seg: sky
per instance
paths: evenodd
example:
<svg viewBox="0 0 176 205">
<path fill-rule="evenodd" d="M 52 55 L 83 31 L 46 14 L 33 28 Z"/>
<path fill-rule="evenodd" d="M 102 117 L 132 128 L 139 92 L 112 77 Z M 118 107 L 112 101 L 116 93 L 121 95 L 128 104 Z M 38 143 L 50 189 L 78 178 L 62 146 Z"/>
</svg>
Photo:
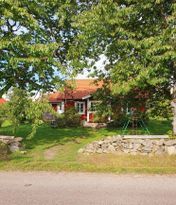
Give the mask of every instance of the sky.
<svg viewBox="0 0 176 205">
<path fill-rule="evenodd" d="M 96 66 L 98 70 L 104 70 L 105 65 L 108 63 L 107 60 L 107 58 L 103 55 L 101 55 L 100 58 L 100 60 L 95 63 L 95 67 Z M 88 72 L 86 69 L 86 67 L 82 73 L 77 75 L 76 79 L 82 79 L 91 78 L 89 76 L 91 72 Z"/>
</svg>

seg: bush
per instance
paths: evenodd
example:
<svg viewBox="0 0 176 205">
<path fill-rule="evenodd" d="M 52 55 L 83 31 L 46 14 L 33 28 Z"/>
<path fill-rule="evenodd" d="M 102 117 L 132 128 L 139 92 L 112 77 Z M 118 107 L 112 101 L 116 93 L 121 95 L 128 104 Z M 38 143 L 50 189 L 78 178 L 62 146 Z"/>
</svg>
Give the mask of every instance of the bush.
<svg viewBox="0 0 176 205">
<path fill-rule="evenodd" d="M 70 108 L 66 110 L 65 113 L 60 115 L 57 119 L 57 123 L 58 127 L 76 127 L 80 126 L 81 120 L 80 121 L 80 116 L 74 108 Z"/>
<path fill-rule="evenodd" d="M 96 123 L 104 123 L 108 121 L 108 116 L 101 115 L 98 113 L 94 113 L 94 117 L 93 122 Z"/>
<path fill-rule="evenodd" d="M 128 119 L 129 118 L 125 115 L 121 115 L 123 114 L 120 115 L 112 120 L 112 121 L 107 124 L 108 127 L 111 128 L 116 128 L 123 127 L 125 123 Z"/>
<path fill-rule="evenodd" d="M 59 127 L 64 128 L 62 127 L 66 127 L 66 122 L 64 114 L 60 114 L 58 118 L 57 117 L 56 121 L 52 122 L 51 125 L 53 127 L 57 127 L 56 126 L 54 126 L 52 125 L 55 124 L 56 125 L 56 123 L 58 128 Z"/>
</svg>

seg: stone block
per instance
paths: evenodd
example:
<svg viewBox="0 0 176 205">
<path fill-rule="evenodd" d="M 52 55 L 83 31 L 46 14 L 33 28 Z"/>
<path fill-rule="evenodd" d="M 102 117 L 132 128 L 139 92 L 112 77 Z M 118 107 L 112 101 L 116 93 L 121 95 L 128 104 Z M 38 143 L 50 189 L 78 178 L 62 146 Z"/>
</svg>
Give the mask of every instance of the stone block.
<svg viewBox="0 0 176 205">
<path fill-rule="evenodd" d="M 13 152 L 21 150 L 22 146 L 21 144 L 22 138 L 20 137 L 16 137 L 16 138 L 13 136 L 0 136 L 0 142 L 2 142 L 7 145 L 8 145 L 10 151 Z"/>
<path fill-rule="evenodd" d="M 102 149 L 98 149 L 96 152 L 100 154 L 104 152 L 103 151 Z"/>
<path fill-rule="evenodd" d="M 113 145 L 109 145 L 107 149 L 109 152 L 115 152 L 116 151 L 114 146 Z"/>
<path fill-rule="evenodd" d="M 156 141 L 157 145 L 160 146 L 164 145 L 165 144 L 165 140 L 163 139 Z"/>
<path fill-rule="evenodd" d="M 168 140 L 167 142 L 166 140 L 164 144 L 167 146 L 169 146 L 176 145 L 176 140 Z"/>
<path fill-rule="evenodd" d="M 166 152 L 170 155 L 176 155 L 176 147 L 174 146 L 169 146 L 167 147 L 166 148 Z"/>
<path fill-rule="evenodd" d="M 172 140 L 162 139 L 161 140 L 155 139 L 125 139 L 114 136 L 112 137 L 108 137 L 102 140 L 93 142 L 92 143 L 88 145 L 80 151 L 80 150 L 77 152 L 90 153 L 120 153 L 128 153 L 133 155 L 138 154 L 147 155 L 154 154 L 159 155 L 163 154 L 168 153 L 169 155 L 176 154 L 176 140 Z"/>
</svg>

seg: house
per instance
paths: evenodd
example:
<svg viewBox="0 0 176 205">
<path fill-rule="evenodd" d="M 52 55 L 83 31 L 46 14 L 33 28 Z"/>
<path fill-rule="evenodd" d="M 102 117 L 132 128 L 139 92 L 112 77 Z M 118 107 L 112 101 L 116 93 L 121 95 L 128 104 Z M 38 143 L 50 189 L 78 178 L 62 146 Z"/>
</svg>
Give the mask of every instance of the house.
<svg viewBox="0 0 176 205">
<path fill-rule="evenodd" d="M 99 101 L 96 100 L 93 95 L 97 90 L 103 86 L 103 82 L 101 82 L 95 83 L 95 79 L 81 79 L 83 80 L 67 81 L 67 87 L 65 87 L 63 91 L 52 93 L 49 97 L 49 101 L 56 112 L 60 113 L 60 114 L 64 113 L 65 110 L 71 107 L 75 107 L 75 108 L 78 112 L 80 114 L 81 120 L 84 120 L 88 122 L 93 122 L 95 118 L 96 106 Z M 126 100 L 122 97 L 123 101 L 126 101 L 123 106 L 121 104 L 119 109 L 118 99 L 117 102 L 113 105 L 112 103 L 111 105 L 115 111 L 119 112 L 115 109 L 117 108 L 126 113 L 127 115 L 136 112 L 145 113 L 145 101 L 148 97 L 148 93 L 137 90 L 136 89 L 133 93 L 128 96 Z M 129 97 L 130 98 L 129 103 L 133 99 L 133 104 L 129 104 L 128 101 Z"/>
<path fill-rule="evenodd" d="M 93 95 L 97 90 L 97 89 L 102 87 L 102 82 L 94 83 L 95 79 L 79 79 L 81 80 L 69 81 L 68 80 L 68 85 L 63 91 L 52 93 L 49 97 L 49 101 L 52 105 L 52 106 L 59 114 L 64 113 L 65 110 L 71 107 L 75 107 L 79 114 L 80 114 L 81 120 L 84 120 L 88 122 L 93 122 L 96 104 L 97 104 L 97 101 L 93 99 Z"/>
</svg>

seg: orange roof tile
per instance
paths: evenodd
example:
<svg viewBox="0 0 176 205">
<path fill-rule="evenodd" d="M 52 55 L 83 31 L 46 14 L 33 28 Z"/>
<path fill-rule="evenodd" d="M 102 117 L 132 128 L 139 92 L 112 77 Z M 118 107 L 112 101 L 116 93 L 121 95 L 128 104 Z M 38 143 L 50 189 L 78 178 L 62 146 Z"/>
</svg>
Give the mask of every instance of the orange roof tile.
<svg viewBox="0 0 176 205">
<path fill-rule="evenodd" d="M 56 92 L 50 95 L 49 97 L 49 101 L 51 102 L 55 102 L 66 99 L 82 99 L 82 98 L 92 94 L 95 93 L 98 88 L 101 88 L 103 83 L 101 82 L 95 83 L 95 80 L 93 79 L 83 79 L 79 80 L 69 81 L 67 82 L 70 87 L 72 87 L 72 89 L 68 88 L 64 88 L 66 89 L 62 92 Z"/>
</svg>

